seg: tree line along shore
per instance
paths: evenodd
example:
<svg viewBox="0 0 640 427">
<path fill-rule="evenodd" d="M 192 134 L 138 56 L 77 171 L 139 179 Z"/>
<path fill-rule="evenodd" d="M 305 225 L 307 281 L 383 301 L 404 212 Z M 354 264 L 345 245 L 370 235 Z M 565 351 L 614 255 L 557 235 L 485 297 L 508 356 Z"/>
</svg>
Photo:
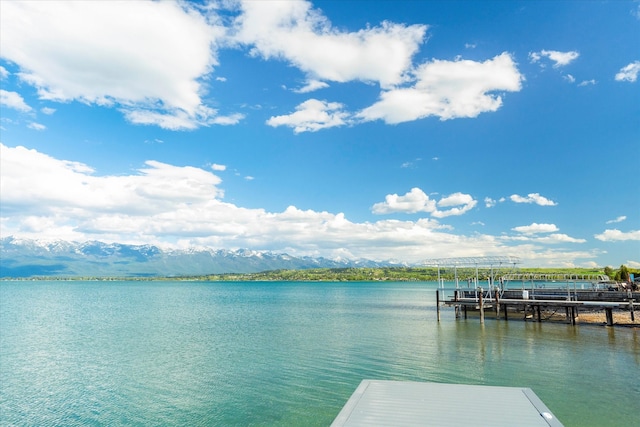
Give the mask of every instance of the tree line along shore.
<svg viewBox="0 0 640 427">
<path fill-rule="evenodd" d="M 379 268 L 324 268 L 297 270 L 278 270 L 250 273 L 230 273 L 190 276 L 191 275 L 171 276 L 97 277 L 65 277 L 61 276 L 47 277 L 34 277 L 15 279 L 3 278 L 3 280 L 66 280 L 133 281 L 285 281 L 324 281 L 328 282 L 345 281 L 435 281 L 439 278 L 443 280 L 465 280 L 476 276 L 476 268 L 457 268 L 455 272 L 452 268 L 438 270 L 434 267 L 383 267 Z M 630 269 L 623 265 L 615 271 L 612 267 L 598 268 L 537 268 L 495 269 L 479 268 L 477 272 L 479 280 L 486 281 L 492 274 L 494 278 L 508 273 L 553 274 L 563 274 L 577 276 L 606 274 L 613 282 L 629 282 L 631 277 L 640 277 L 640 269 Z"/>
</svg>

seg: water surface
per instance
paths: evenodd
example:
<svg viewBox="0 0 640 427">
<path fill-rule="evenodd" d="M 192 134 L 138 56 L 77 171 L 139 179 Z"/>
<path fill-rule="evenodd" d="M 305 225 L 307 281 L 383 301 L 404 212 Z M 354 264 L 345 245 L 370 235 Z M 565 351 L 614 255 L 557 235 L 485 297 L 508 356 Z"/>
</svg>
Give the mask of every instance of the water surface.
<svg viewBox="0 0 640 427">
<path fill-rule="evenodd" d="M 179 425 L 328 426 L 362 379 L 384 379 L 530 387 L 566 426 L 628 425 L 637 415 L 640 392 L 640 338 L 636 329 L 487 319 L 483 327 L 477 319 L 455 320 L 451 309 L 445 309 L 438 324 L 435 311 L 435 283 L 317 283 L 87 282 L 0 282 L 0 420 L 3 425 L 62 425 L 66 426 L 107 425 Z"/>
</svg>

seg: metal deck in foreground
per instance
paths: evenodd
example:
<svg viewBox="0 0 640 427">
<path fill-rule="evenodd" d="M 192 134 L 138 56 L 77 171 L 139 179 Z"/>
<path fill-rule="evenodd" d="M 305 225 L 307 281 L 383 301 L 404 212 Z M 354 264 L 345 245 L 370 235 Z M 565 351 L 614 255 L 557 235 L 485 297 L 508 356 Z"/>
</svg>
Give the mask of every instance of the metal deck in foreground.
<svg viewBox="0 0 640 427">
<path fill-rule="evenodd" d="M 333 422 L 331 427 L 380 426 L 477 426 L 562 427 L 561 423 L 530 388 L 486 386 L 375 380 L 363 380 Z"/>
</svg>

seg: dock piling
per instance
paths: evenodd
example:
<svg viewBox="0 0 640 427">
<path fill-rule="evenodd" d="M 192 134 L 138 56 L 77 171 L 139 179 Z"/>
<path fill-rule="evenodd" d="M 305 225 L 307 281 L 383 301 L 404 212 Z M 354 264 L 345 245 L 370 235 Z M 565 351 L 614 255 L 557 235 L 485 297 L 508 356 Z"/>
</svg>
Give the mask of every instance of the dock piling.
<svg viewBox="0 0 640 427">
<path fill-rule="evenodd" d="M 612 309 L 610 308 L 605 308 L 607 326 L 613 326 L 614 321 L 613 320 L 613 316 Z"/>
</svg>

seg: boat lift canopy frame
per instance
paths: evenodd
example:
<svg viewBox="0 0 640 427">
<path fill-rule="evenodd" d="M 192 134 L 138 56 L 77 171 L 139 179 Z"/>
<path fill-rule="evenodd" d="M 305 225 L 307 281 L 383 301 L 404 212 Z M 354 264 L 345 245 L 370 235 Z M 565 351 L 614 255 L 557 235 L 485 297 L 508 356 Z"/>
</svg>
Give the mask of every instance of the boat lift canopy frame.
<svg viewBox="0 0 640 427">
<path fill-rule="evenodd" d="M 516 265 L 521 263 L 520 257 L 512 256 L 483 256 L 481 257 L 466 257 L 450 258 L 430 259 L 424 260 L 421 264 L 426 267 L 438 267 L 438 285 L 444 287 L 443 281 L 441 279 L 441 268 L 454 268 L 454 272 L 456 287 L 457 289 L 459 285 L 457 274 L 458 267 L 475 267 L 475 286 L 478 287 L 478 267 L 490 267 L 490 284 L 494 284 L 494 267 L 500 268 L 510 266 L 514 269 Z"/>
</svg>

